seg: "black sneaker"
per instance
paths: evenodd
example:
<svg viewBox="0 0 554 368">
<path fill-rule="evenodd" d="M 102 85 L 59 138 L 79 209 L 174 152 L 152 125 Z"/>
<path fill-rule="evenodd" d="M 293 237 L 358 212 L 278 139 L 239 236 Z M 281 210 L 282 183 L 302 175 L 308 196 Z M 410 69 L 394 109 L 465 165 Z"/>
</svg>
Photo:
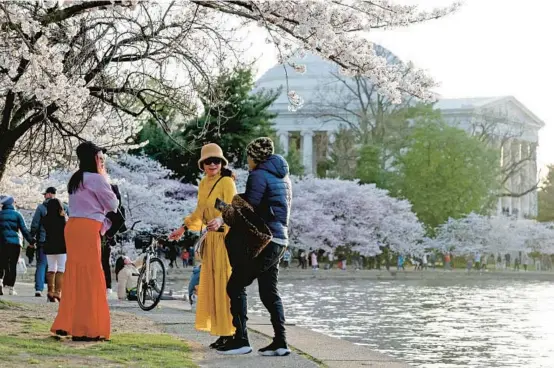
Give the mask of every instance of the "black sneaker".
<svg viewBox="0 0 554 368">
<path fill-rule="evenodd" d="M 223 346 L 227 343 L 228 340 L 232 339 L 232 336 L 221 336 L 213 343 L 209 345 L 209 348 L 213 349 L 217 349 Z"/>
<path fill-rule="evenodd" d="M 248 340 L 244 339 L 233 339 L 228 340 L 226 344 L 218 348 L 217 351 L 218 354 L 227 355 L 242 355 L 251 353 L 252 349 L 249 344 Z"/>
<path fill-rule="evenodd" d="M 0 283 L 0 296 L 5 295 L 3 293 L 2 286 Z"/>
<path fill-rule="evenodd" d="M 42 297 L 42 293 L 40 291 L 36 291 L 35 293 L 35 297 Z"/>
<path fill-rule="evenodd" d="M 280 342 L 274 341 L 269 345 L 259 350 L 258 351 L 259 354 L 263 356 L 286 356 L 290 354 L 291 352 L 286 343 L 287 342 Z"/>
</svg>

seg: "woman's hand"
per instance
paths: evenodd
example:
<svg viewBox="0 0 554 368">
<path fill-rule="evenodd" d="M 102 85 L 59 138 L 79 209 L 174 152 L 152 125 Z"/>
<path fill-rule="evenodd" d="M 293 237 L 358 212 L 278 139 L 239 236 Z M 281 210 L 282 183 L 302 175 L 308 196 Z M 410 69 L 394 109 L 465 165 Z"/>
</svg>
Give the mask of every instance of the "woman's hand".
<svg viewBox="0 0 554 368">
<path fill-rule="evenodd" d="M 169 240 L 178 240 L 184 235 L 185 231 L 185 230 L 184 226 L 182 226 L 172 232 L 168 237 Z"/>
<path fill-rule="evenodd" d="M 208 231 L 216 231 L 222 226 L 224 222 L 222 218 L 221 217 L 217 217 L 208 222 L 207 227 Z"/>
</svg>

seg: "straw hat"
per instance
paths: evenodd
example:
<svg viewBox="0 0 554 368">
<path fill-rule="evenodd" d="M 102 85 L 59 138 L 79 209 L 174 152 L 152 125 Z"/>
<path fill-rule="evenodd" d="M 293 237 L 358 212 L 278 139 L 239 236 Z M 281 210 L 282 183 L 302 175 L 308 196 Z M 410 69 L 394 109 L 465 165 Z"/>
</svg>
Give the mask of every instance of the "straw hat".
<svg viewBox="0 0 554 368">
<path fill-rule="evenodd" d="M 222 149 L 217 144 L 213 143 L 209 143 L 209 144 L 204 145 L 201 150 L 201 157 L 198 162 L 199 169 L 203 171 L 204 167 L 203 169 L 202 163 L 203 161 L 209 158 L 220 158 L 224 163 L 223 167 L 224 166 L 228 165 L 228 160 L 224 157 Z"/>
</svg>

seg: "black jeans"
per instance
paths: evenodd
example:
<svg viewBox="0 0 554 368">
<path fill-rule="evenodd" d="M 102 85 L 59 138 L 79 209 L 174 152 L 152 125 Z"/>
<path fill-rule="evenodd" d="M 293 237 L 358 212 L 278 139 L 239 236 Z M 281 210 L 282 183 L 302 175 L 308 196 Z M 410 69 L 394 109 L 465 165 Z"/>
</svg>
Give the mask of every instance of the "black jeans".
<svg viewBox="0 0 554 368">
<path fill-rule="evenodd" d="M 284 308 L 277 288 L 279 267 L 279 262 L 286 248 L 284 246 L 271 242 L 264 249 L 257 258 L 251 259 L 245 258 L 237 260 L 231 263 L 232 269 L 232 273 L 227 285 L 227 292 L 230 299 L 231 309 L 231 313 L 233 317 L 233 324 L 236 329 L 235 338 L 248 339 L 246 325 L 247 319 L 247 300 L 246 287 L 250 285 L 256 279 L 258 279 L 259 293 L 262 302 L 270 314 L 276 341 L 286 342 Z"/>
<path fill-rule="evenodd" d="M 106 243 L 102 246 L 101 251 L 101 261 L 104 274 L 105 278 L 106 287 L 107 289 L 111 289 L 112 285 L 112 281 L 110 265 L 109 260 L 110 260 L 111 250 L 111 243 L 110 245 L 111 240 L 110 239 L 106 239 Z"/>
<path fill-rule="evenodd" d="M 19 259 L 21 248 L 19 244 L 5 244 L 0 246 L 0 279 L 3 279 L 3 286 L 12 287 L 15 285 L 16 278 L 17 272 L 16 273 L 17 264 Z"/>
</svg>

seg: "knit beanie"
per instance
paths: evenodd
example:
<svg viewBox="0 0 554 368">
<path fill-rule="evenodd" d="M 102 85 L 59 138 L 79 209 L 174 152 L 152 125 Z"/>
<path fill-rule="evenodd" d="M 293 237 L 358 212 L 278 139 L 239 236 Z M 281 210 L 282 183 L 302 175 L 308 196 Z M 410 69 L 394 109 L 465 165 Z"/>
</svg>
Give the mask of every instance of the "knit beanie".
<svg viewBox="0 0 554 368">
<path fill-rule="evenodd" d="M 274 145 L 272 140 L 268 137 L 259 137 L 250 142 L 246 150 L 248 156 L 252 158 L 255 163 L 261 163 L 267 160 L 274 152 Z"/>
</svg>

